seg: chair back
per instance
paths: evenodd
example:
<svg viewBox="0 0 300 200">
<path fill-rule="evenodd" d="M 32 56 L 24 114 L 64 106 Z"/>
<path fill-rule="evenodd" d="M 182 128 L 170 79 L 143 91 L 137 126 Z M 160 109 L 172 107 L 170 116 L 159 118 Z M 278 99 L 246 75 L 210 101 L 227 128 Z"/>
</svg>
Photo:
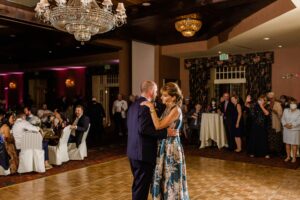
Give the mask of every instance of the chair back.
<svg viewBox="0 0 300 200">
<path fill-rule="evenodd" d="M 41 134 L 36 132 L 29 131 L 25 131 L 25 133 L 22 138 L 21 145 L 21 150 L 34 149 L 42 150 L 42 141 L 43 139 Z"/>
<path fill-rule="evenodd" d="M 85 142 L 90 128 L 90 123 L 88 126 L 88 129 L 84 132 L 81 143 Z"/>
<path fill-rule="evenodd" d="M 67 126 L 63 129 L 61 137 L 60 137 L 58 146 L 66 145 L 67 146 L 71 131 L 71 130 L 70 126 L 71 128 L 70 124 L 69 126 Z"/>
</svg>

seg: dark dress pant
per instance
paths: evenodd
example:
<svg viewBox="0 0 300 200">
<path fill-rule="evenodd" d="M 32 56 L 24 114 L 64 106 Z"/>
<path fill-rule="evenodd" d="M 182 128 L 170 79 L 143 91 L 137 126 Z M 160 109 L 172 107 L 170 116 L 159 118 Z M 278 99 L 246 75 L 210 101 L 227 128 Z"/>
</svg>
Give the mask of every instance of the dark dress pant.
<svg viewBox="0 0 300 200">
<path fill-rule="evenodd" d="M 132 175 L 133 173 L 134 178 L 132 186 L 132 200 L 146 200 L 148 199 L 148 195 L 151 182 L 152 182 L 154 169 L 155 168 L 155 164 L 137 160 L 129 159 L 131 167 Z"/>
</svg>

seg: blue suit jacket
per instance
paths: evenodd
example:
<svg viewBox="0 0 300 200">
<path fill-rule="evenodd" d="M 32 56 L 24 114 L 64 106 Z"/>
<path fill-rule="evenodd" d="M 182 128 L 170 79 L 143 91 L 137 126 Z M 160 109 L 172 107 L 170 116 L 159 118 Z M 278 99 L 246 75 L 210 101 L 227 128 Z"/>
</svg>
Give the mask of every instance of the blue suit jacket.
<svg viewBox="0 0 300 200">
<path fill-rule="evenodd" d="M 143 97 L 141 97 L 131 105 L 128 111 L 127 121 L 128 133 L 127 152 L 127 156 L 131 159 L 152 163 L 156 163 L 157 147 L 157 140 L 159 139 L 166 138 L 167 134 L 167 129 L 160 130 L 156 130 L 152 121 L 149 109 L 147 106 L 142 106 L 139 104 L 147 99 Z"/>
</svg>

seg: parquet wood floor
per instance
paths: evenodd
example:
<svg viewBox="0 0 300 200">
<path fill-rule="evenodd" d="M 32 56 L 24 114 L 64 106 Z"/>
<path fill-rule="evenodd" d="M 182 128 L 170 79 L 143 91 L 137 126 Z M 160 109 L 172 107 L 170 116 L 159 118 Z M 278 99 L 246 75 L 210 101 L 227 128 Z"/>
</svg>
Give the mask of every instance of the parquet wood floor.
<svg viewBox="0 0 300 200">
<path fill-rule="evenodd" d="M 300 170 L 292 170 L 244 163 L 191 156 L 186 156 L 187 165 L 188 185 L 191 200 L 273 200 L 300 199 Z M 131 195 L 130 191 L 132 179 L 128 159 L 125 157 L 116 160 L 47 177 L 14 185 L 0 189 L 0 199 L 3 200 L 91 200 L 131 200 Z"/>
</svg>

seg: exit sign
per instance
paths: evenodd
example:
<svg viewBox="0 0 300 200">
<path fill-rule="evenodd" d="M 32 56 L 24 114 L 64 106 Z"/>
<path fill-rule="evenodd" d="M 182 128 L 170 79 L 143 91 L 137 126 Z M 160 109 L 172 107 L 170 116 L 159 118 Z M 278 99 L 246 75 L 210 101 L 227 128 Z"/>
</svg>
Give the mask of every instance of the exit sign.
<svg viewBox="0 0 300 200">
<path fill-rule="evenodd" d="M 229 55 L 227 54 L 223 53 L 219 55 L 219 59 L 220 61 L 227 60 L 229 59 Z"/>
</svg>

